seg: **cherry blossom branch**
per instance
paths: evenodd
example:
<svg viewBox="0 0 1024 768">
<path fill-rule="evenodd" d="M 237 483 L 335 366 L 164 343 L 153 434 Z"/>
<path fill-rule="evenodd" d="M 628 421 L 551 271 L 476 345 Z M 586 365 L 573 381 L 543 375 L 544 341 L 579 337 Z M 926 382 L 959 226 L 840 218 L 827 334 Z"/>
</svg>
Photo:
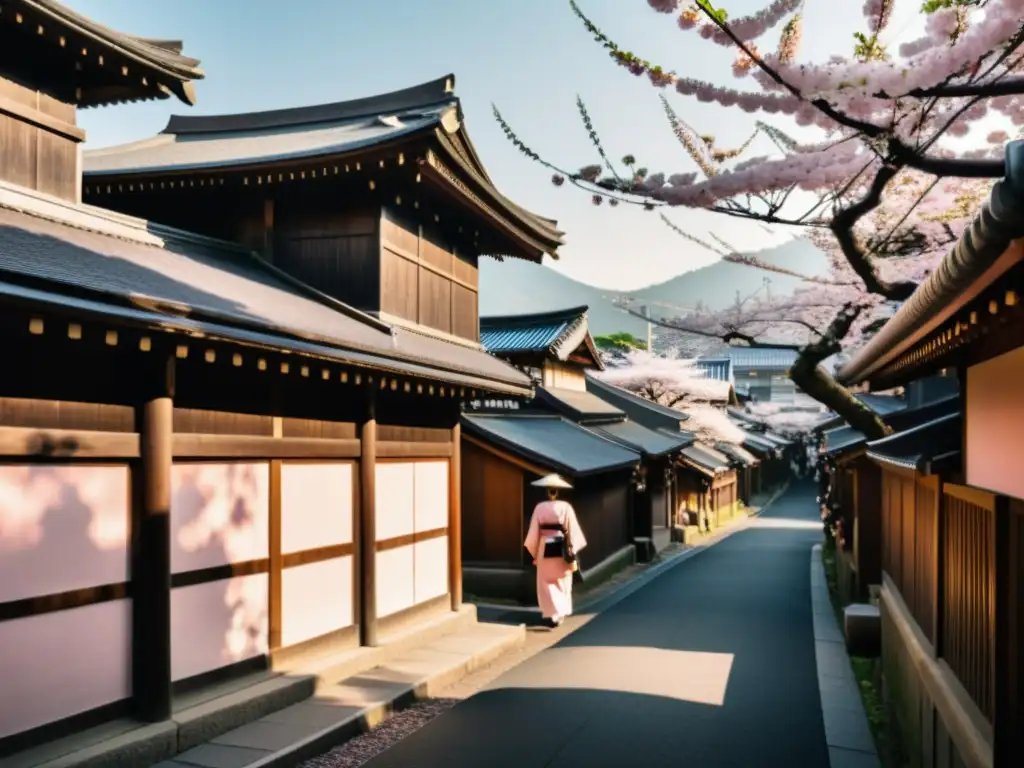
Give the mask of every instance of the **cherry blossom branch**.
<svg viewBox="0 0 1024 768">
<path fill-rule="evenodd" d="M 864 308 L 855 304 L 847 304 L 837 314 L 824 334 L 816 341 L 803 347 L 795 362 L 790 368 L 790 377 L 794 384 L 814 399 L 830 408 L 855 429 L 863 433 L 870 439 L 877 439 L 891 434 L 892 430 L 885 421 L 838 383 L 820 363 L 841 351 L 841 340 L 845 338 Z"/>
</svg>

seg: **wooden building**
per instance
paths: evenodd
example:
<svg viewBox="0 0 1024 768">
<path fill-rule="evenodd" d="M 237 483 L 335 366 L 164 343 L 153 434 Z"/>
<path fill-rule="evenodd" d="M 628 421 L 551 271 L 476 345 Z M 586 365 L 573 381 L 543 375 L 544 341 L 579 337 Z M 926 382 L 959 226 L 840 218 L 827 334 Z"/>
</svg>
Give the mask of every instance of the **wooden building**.
<svg viewBox="0 0 1024 768">
<path fill-rule="evenodd" d="M 1006 147 L 1007 177 L 997 183 L 975 219 L 935 271 L 866 346 L 837 373 L 845 385 L 868 384 L 873 391 L 891 388 L 945 369 L 958 371 L 962 419 L 959 433 L 947 423 L 941 430 L 945 437 L 959 438 L 960 471 L 939 469 L 937 476 L 919 461 L 913 461 L 914 474 L 890 472 L 882 516 L 886 525 L 881 596 L 884 668 L 914 765 L 1007 766 L 1024 765 L 1024 658 L 1024 472 L 1024 448 L 1018 430 L 1024 415 L 1024 392 L 1020 385 L 1024 359 L 1020 298 L 1024 283 L 1024 143 L 1016 140 Z M 906 446 L 902 452 L 912 454 L 927 448 L 927 461 L 942 462 L 930 437 L 923 446 Z"/>
<path fill-rule="evenodd" d="M 127 756 L 123 765 L 163 759 L 192 744 L 169 721 L 173 710 L 219 681 L 242 675 L 248 690 L 280 690 L 290 677 L 271 678 L 317 656 L 350 654 L 461 610 L 460 413 L 462 401 L 484 396 L 526 398 L 532 390 L 528 378 L 481 350 L 475 339 L 475 258 L 484 248 L 533 258 L 556 243 L 553 225 L 486 196 L 486 177 L 457 123 L 453 96 L 417 123 L 400 97 L 368 100 L 374 110 L 385 103 L 422 131 L 397 129 L 389 117 L 375 129 L 354 127 L 368 102 L 325 110 L 326 119 L 348 114 L 344 136 L 400 136 L 412 143 L 361 156 L 350 144 L 336 164 L 318 155 L 292 156 L 282 130 L 273 163 L 249 157 L 244 167 L 216 170 L 199 126 L 218 134 L 217 152 L 232 144 L 231 129 L 246 135 L 248 148 L 264 147 L 257 124 L 279 126 L 289 121 L 279 113 L 181 123 L 189 138 L 170 150 L 202 153 L 163 165 L 156 147 L 104 151 L 122 172 L 91 183 L 91 199 L 206 230 L 198 234 L 81 204 L 79 107 L 175 96 L 189 103 L 199 63 L 180 54 L 181 44 L 143 40 L 94 24 L 51 0 L 6 0 L 0 14 L 0 114 L 0 336 L 6 349 L 0 403 L 0 758 L 125 715 L 166 725 L 165 753 Z M 356 236 L 353 223 L 312 222 L 297 202 L 317 184 L 323 209 L 346 160 L 362 183 L 366 205 L 382 205 L 365 186 L 374 180 L 396 197 L 403 172 L 429 211 L 454 233 L 450 250 L 429 244 L 423 226 L 402 242 L 413 272 L 448 282 L 424 278 L 416 296 L 417 318 L 436 334 L 387 317 L 408 308 L 375 307 L 376 318 L 345 304 L 332 282 L 310 287 L 299 279 L 338 276 L 337 265 L 363 247 L 365 279 L 348 272 L 345 285 L 380 284 L 386 300 L 396 280 L 388 238 L 399 232 L 383 211 L 368 232 Z M 242 705 L 238 689 L 217 722 L 223 731 L 266 713 L 266 701 Z M 247 205 L 283 226 L 261 230 L 264 241 L 245 240 Z M 467 182 L 439 160 L 443 142 L 460 151 Z M 273 196 L 290 201 L 275 220 Z M 292 120 L 289 137 L 306 149 Z M 441 101 L 442 83 L 427 88 Z"/>
<path fill-rule="evenodd" d="M 331 104 L 235 115 L 172 117 L 163 132 L 150 139 L 85 153 L 84 199 L 89 203 L 236 242 L 258 251 L 277 268 L 340 301 L 398 327 L 472 347 L 478 344 L 478 258 L 484 254 L 505 255 L 539 262 L 545 254 L 553 255 L 562 239 L 553 222 L 525 211 L 496 190 L 469 139 L 452 75 L 400 91 Z"/>
<path fill-rule="evenodd" d="M 679 537 L 683 529 L 690 525 L 700 526 L 705 530 L 723 522 L 735 513 L 739 496 L 737 474 L 728 457 L 709 447 L 695 443 L 682 449 L 675 459 L 668 492 L 672 509 L 670 524 L 674 536 Z M 686 431 L 687 414 L 646 400 L 624 390 L 587 376 L 587 390 L 626 413 L 631 419 L 644 427 L 671 435 Z"/>
<path fill-rule="evenodd" d="M 537 384 L 536 397 L 529 403 L 475 401 L 469 404 L 464 423 L 474 445 L 466 451 L 463 466 L 465 572 L 472 594 L 513 596 L 517 599 L 535 599 L 531 564 L 521 546 L 531 513 L 543 494 L 528 485 L 539 476 L 553 471 L 566 475 L 575 486 L 570 495 L 590 544 L 581 561 L 589 580 L 639 559 L 649 559 L 670 541 L 670 467 L 679 450 L 693 442 L 692 435 L 678 430 L 665 434 L 629 420 L 621 409 L 587 391 L 585 371 L 603 367 L 587 326 L 586 306 L 558 312 L 481 319 L 481 340 L 489 350 L 530 375 Z M 508 481 L 524 490 L 513 495 L 500 483 L 480 479 L 502 471 Z M 623 472 L 622 456 L 629 456 L 628 472 Z"/>
<path fill-rule="evenodd" d="M 558 311 L 501 316 L 480 317 L 480 341 L 489 352 L 504 359 L 531 376 L 535 383 L 548 389 L 576 391 L 585 390 L 585 374 L 587 370 L 604 370 L 604 365 L 589 330 L 586 305 Z"/>
<path fill-rule="evenodd" d="M 634 527 L 630 509 L 630 489 L 643 456 L 639 453 L 555 414 L 516 414 L 499 412 L 466 414 L 463 418 L 464 433 L 462 459 L 463 549 L 463 575 L 467 592 L 478 597 L 500 597 L 530 604 L 536 600 L 534 567 L 523 546 L 532 509 L 545 497 L 545 491 L 531 486 L 533 481 L 554 471 L 562 475 L 574 486 L 562 496 L 573 505 L 589 544 L 580 554 L 581 568 L 591 579 L 635 561 Z"/>
<path fill-rule="evenodd" d="M 884 531 L 882 512 L 885 495 L 881 467 L 869 457 L 870 445 L 865 436 L 848 425 L 823 432 L 822 470 L 831 476 L 832 494 L 826 502 L 837 509 L 842 531 L 836 558 L 838 586 L 842 597 L 847 602 L 867 599 L 870 587 L 882 583 L 882 558 Z M 960 407 L 958 394 L 928 402 L 916 408 L 893 410 L 885 417 L 897 436 L 917 429 L 924 425 L 956 414 Z"/>
</svg>

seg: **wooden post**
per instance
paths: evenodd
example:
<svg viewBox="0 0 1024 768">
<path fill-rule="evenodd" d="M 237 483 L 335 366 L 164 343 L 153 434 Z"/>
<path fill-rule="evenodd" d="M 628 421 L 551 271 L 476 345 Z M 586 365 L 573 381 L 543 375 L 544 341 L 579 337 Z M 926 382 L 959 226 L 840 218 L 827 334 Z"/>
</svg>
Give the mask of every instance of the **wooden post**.
<svg viewBox="0 0 1024 768">
<path fill-rule="evenodd" d="M 449 547 L 449 588 L 452 611 L 460 610 L 463 600 L 462 578 L 461 507 L 461 423 L 456 423 L 452 430 L 452 454 L 449 463 L 449 508 L 448 525 Z"/>
<path fill-rule="evenodd" d="M 360 640 L 363 646 L 372 647 L 377 645 L 376 566 L 375 487 L 377 430 L 375 397 L 371 389 L 368 395 L 367 414 L 360 428 L 361 451 L 360 466 L 359 553 L 359 577 L 361 585 L 359 607 Z"/>
<path fill-rule="evenodd" d="M 132 519 L 131 567 L 132 588 L 132 667 L 133 693 L 137 716 L 145 721 L 158 722 L 170 718 L 172 708 L 171 667 L 171 592 L 170 525 L 174 379 L 174 357 L 160 357 L 156 365 L 144 367 L 143 397 L 137 409 L 137 423 L 140 436 L 140 458 L 133 472 L 134 497 Z"/>
</svg>

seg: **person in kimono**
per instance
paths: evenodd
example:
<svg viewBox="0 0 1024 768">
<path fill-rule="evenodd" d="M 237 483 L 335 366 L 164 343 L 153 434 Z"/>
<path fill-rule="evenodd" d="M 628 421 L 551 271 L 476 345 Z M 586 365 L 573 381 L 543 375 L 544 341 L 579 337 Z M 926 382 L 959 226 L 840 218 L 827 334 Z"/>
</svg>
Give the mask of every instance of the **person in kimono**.
<svg viewBox="0 0 1024 768">
<path fill-rule="evenodd" d="M 587 545 L 586 539 L 579 525 L 574 509 L 568 502 L 558 499 L 559 489 L 571 489 L 571 485 L 557 474 L 551 474 L 532 483 L 533 486 L 547 488 L 549 500 L 540 502 L 533 511 L 527 536 L 524 545 L 536 564 L 536 583 L 538 604 L 545 622 L 552 628 L 559 626 L 565 617 L 572 614 L 572 596 L 573 574 L 579 567 L 575 559 L 568 561 L 565 556 L 566 552 L 577 553 Z"/>
</svg>

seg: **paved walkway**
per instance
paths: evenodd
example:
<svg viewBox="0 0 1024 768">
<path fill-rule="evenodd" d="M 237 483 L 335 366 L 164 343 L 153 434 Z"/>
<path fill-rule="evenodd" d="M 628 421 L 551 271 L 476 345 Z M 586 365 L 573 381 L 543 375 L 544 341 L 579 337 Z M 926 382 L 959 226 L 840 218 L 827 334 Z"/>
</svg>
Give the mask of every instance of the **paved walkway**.
<svg viewBox="0 0 1024 768">
<path fill-rule="evenodd" d="M 829 764 L 817 678 L 808 563 L 811 547 L 822 540 L 812 486 L 795 486 L 752 526 L 654 580 L 555 645 L 498 678 L 484 690 L 445 713 L 367 764 L 373 768 L 396 766 L 566 767 L 570 766 L 663 765 L 827 768 Z"/>
</svg>

